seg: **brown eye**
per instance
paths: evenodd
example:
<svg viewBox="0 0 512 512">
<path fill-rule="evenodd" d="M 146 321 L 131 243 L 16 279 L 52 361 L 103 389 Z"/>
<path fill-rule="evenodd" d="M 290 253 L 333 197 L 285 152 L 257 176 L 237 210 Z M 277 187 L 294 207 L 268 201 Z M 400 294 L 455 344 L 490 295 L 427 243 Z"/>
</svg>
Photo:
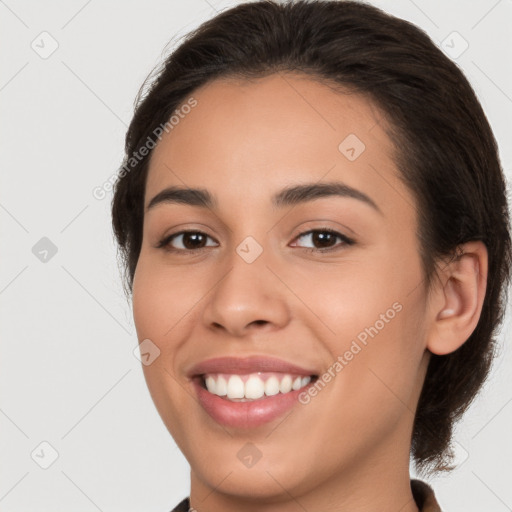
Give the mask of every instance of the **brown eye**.
<svg viewBox="0 0 512 512">
<path fill-rule="evenodd" d="M 204 233 L 199 231 L 183 231 L 171 235 L 160 241 L 157 247 L 160 248 L 164 248 L 172 252 L 177 252 L 184 251 L 182 252 L 199 250 L 205 248 L 208 238 L 213 239 Z"/>
<path fill-rule="evenodd" d="M 316 229 L 305 232 L 299 235 L 296 240 L 304 239 L 313 245 L 313 247 L 304 247 L 311 251 L 325 252 L 331 249 L 335 249 L 340 248 L 345 245 L 351 245 L 355 242 L 339 232 L 329 229 Z M 337 240 L 341 240 L 341 243 L 336 243 Z"/>
</svg>

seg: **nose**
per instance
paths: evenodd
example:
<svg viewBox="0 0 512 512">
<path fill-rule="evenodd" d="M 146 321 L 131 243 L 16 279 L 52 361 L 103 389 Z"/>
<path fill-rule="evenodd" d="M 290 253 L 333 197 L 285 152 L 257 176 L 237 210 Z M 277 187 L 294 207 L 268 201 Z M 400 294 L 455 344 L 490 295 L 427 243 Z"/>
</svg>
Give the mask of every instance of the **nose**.
<svg viewBox="0 0 512 512">
<path fill-rule="evenodd" d="M 210 330 L 221 331 L 234 337 L 242 337 L 257 331 L 271 331 L 280 329 L 286 326 L 290 317 L 287 299 L 290 293 L 273 271 L 266 267 L 264 253 L 252 263 L 248 263 L 235 252 L 225 266 L 226 270 L 206 298 L 206 303 L 202 312 L 204 325 Z"/>
</svg>

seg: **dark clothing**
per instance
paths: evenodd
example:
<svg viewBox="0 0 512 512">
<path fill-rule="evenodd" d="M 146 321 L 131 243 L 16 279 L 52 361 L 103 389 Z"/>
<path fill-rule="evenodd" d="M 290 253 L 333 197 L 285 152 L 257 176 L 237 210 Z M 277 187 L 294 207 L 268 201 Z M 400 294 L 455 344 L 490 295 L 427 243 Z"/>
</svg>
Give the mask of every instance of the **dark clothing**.
<svg viewBox="0 0 512 512">
<path fill-rule="evenodd" d="M 426 483 L 420 480 L 412 479 L 411 482 L 411 488 L 413 496 L 417 506 L 421 512 L 442 512 L 442 511 L 436 499 L 433 489 Z M 189 498 L 187 497 L 178 504 L 171 512 L 189 512 Z"/>
</svg>

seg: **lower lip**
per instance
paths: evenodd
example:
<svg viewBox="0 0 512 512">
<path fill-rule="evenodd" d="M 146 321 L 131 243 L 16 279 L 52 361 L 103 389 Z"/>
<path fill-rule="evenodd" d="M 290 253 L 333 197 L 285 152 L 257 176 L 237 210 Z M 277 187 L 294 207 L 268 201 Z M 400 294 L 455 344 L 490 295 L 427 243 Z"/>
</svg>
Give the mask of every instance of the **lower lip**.
<svg viewBox="0 0 512 512">
<path fill-rule="evenodd" d="M 298 403 L 298 398 L 299 394 L 305 391 L 313 382 L 297 390 L 282 394 L 281 393 L 254 401 L 238 402 L 233 402 L 220 397 L 211 393 L 201 385 L 201 379 L 195 378 L 194 384 L 199 401 L 201 405 L 204 409 L 215 421 L 224 426 L 249 429 L 257 427 L 278 418 L 294 407 Z"/>
</svg>

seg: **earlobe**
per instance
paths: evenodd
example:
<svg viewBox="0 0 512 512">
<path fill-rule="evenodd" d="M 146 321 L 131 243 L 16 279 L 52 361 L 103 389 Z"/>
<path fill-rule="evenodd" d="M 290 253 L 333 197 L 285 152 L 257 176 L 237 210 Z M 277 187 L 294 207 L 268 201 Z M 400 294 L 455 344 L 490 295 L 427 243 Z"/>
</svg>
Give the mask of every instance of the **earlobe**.
<svg viewBox="0 0 512 512">
<path fill-rule="evenodd" d="M 439 282 L 434 285 L 436 289 L 432 292 L 436 299 L 431 302 L 430 311 L 431 325 L 427 341 L 427 347 L 433 354 L 444 355 L 453 352 L 465 343 L 477 326 L 481 314 L 487 283 L 488 256 L 485 244 L 480 241 L 472 241 L 460 246 L 458 255 L 441 270 Z"/>
</svg>

